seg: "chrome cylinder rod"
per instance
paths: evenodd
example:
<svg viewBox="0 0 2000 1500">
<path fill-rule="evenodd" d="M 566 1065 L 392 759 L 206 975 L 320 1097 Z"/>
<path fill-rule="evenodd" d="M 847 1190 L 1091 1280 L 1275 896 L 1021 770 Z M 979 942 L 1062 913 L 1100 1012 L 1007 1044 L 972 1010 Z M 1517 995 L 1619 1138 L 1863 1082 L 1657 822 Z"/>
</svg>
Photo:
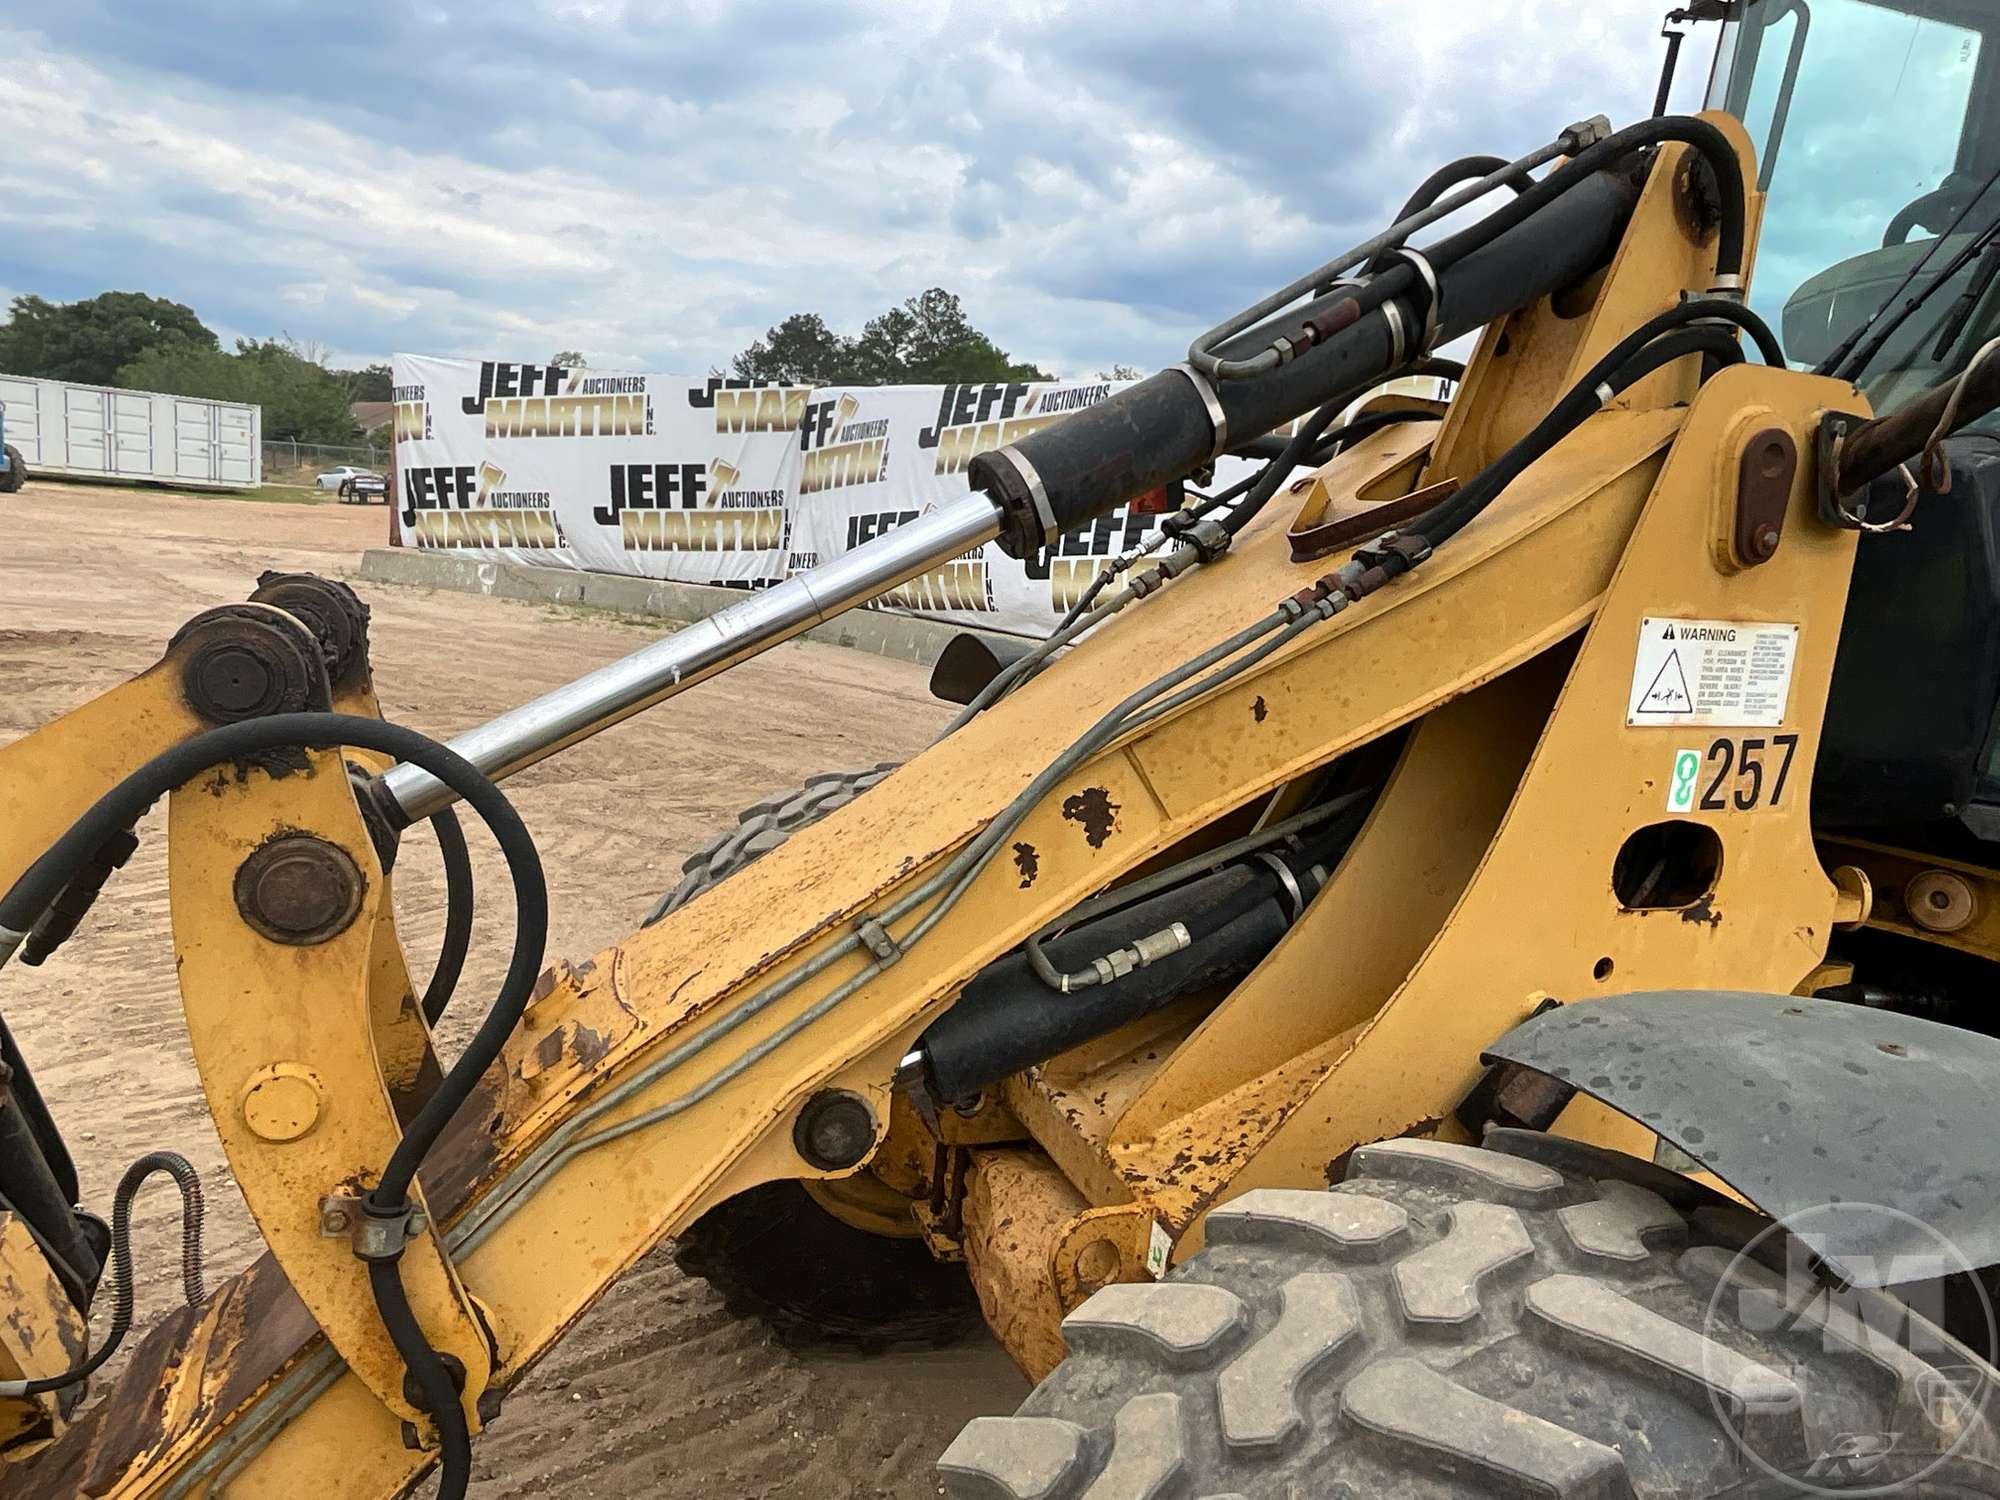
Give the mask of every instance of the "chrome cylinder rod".
<svg viewBox="0 0 2000 1500">
<path fill-rule="evenodd" d="M 449 747 L 497 780 L 623 720 L 703 680 L 991 540 L 999 533 L 999 512 L 985 496 L 975 493 L 945 504 L 855 550 L 757 593 L 638 651 L 552 691 L 450 741 Z M 381 776 L 381 786 L 405 823 L 418 822 L 459 800 L 446 785 L 416 766 L 402 763 Z"/>
</svg>

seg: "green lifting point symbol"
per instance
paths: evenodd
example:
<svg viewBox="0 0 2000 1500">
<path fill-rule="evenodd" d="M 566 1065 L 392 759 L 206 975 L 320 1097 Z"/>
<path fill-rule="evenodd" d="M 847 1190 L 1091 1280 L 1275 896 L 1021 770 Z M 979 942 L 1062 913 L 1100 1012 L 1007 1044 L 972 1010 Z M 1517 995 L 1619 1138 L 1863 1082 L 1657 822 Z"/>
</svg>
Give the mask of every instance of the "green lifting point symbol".
<svg viewBox="0 0 2000 1500">
<path fill-rule="evenodd" d="M 1693 807 L 1695 781 L 1701 761 L 1699 752 L 1692 749 L 1684 749 L 1676 753 L 1668 798 L 1668 811 L 1689 811 Z"/>
</svg>

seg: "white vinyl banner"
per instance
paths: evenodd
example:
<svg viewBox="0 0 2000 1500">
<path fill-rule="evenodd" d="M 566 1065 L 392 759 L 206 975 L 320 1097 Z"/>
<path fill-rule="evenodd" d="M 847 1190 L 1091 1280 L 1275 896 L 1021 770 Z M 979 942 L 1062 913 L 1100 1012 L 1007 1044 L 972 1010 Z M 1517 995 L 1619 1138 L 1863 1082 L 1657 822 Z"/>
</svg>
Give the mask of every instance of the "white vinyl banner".
<svg viewBox="0 0 2000 1500">
<path fill-rule="evenodd" d="M 860 545 L 966 492 L 969 460 L 1097 402 L 1121 386 L 1111 382 L 1033 382 L 815 389 L 750 385 L 746 382 L 397 355 L 394 360 L 397 502 L 404 544 L 475 552 L 517 561 L 737 587 L 765 586 Z M 1023 635 L 1046 635 L 1110 557 L 1138 542 L 1154 519 L 1119 510 L 1025 565 L 990 545 L 900 586 L 879 605 Z M 1239 461 L 1224 460 L 1218 484 L 1246 471 Z"/>
<path fill-rule="evenodd" d="M 728 389 L 724 381 L 490 361 L 476 362 L 398 355 L 393 364 L 398 500 L 405 544 L 493 553 L 515 560 L 702 583 L 765 584 L 785 577 L 790 548 L 792 455 L 808 392 L 805 388 Z"/>
</svg>

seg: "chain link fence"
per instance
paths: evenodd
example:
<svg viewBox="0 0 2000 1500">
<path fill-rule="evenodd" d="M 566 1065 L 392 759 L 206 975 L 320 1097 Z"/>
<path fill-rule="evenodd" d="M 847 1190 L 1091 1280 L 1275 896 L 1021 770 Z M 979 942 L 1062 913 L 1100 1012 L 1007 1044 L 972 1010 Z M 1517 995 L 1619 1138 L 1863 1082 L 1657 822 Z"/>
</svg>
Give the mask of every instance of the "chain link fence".
<svg viewBox="0 0 2000 1500">
<path fill-rule="evenodd" d="M 389 457 L 388 444 L 345 446 L 309 444 L 286 440 L 275 440 L 262 443 L 263 481 L 268 484 L 312 486 L 318 475 L 344 465 L 386 474 Z"/>
</svg>

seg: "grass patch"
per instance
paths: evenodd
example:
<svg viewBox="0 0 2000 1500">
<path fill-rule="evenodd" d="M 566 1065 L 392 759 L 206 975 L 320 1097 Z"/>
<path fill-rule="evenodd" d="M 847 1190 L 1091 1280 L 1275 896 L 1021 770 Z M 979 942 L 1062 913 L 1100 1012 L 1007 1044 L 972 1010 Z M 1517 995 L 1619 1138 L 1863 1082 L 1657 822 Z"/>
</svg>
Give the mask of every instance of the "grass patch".
<svg viewBox="0 0 2000 1500">
<path fill-rule="evenodd" d="M 247 489 L 211 490 L 176 490 L 172 492 L 197 498 L 247 501 L 261 503 L 305 505 L 318 505 L 336 502 L 338 497 L 332 492 L 321 491 L 316 488 L 267 484 Z"/>
</svg>

